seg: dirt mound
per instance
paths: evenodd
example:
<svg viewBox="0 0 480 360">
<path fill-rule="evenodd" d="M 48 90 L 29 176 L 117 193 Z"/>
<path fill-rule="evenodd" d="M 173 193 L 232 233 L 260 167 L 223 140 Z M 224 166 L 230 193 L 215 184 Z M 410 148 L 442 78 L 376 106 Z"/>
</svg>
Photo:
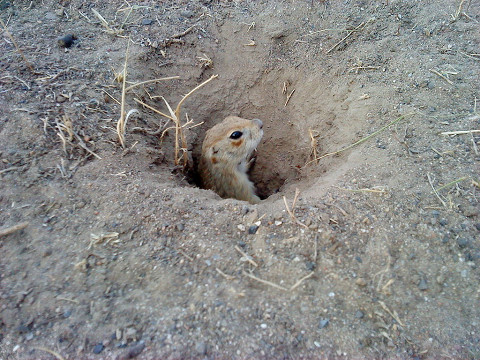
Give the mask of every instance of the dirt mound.
<svg viewBox="0 0 480 360">
<path fill-rule="evenodd" d="M 4 40 L 0 45 L 0 240 L 0 358 L 24 359 L 229 358 L 479 358 L 478 293 L 480 250 L 478 108 L 480 75 L 478 25 L 480 6 L 474 2 L 330 1 L 243 1 L 85 2 L 75 0 L 58 2 L 0 1 Z M 224 198 L 196 186 L 195 169 L 205 131 L 229 115 L 262 119 L 265 131 L 251 176 L 263 201 L 257 205 Z M 213 75 L 219 76 L 187 98 L 182 107 L 182 122 L 193 121 L 185 129 L 191 172 L 174 163 L 175 132 L 170 121 L 142 103 L 168 114 L 164 99 L 174 107 L 184 95 Z M 131 41 L 126 85 L 174 75 L 180 78 L 136 86 L 125 95 L 125 110 L 137 109 L 127 122 L 124 149 L 118 143 L 117 122 L 120 117 L 121 84 L 114 80 L 124 65 L 127 41 Z M 57 40 L 71 33 L 76 37 L 68 49 Z M 34 68 L 29 68 L 17 46 Z"/>
</svg>

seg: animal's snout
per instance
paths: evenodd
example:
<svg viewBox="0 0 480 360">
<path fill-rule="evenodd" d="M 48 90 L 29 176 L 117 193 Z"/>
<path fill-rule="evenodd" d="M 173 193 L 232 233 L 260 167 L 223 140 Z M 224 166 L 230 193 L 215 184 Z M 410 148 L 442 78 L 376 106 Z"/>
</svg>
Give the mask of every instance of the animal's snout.
<svg viewBox="0 0 480 360">
<path fill-rule="evenodd" d="M 261 130 L 263 127 L 263 122 L 259 119 L 253 119 L 252 121 L 258 125 Z"/>
</svg>

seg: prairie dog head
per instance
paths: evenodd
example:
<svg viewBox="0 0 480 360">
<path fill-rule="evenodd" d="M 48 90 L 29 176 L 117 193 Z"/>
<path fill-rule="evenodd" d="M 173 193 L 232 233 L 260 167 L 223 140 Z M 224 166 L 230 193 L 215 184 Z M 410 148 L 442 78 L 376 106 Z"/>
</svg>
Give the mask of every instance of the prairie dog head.
<svg viewBox="0 0 480 360">
<path fill-rule="evenodd" d="M 229 165 L 236 166 L 246 166 L 247 161 L 260 142 L 263 135 L 263 124 L 261 120 L 257 119 L 249 120 L 234 116 L 229 116 L 220 123 L 208 130 L 202 147 L 202 153 L 204 157 L 210 161 L 212 166 L 218 165 L 223 166 Z"/>
</svg>

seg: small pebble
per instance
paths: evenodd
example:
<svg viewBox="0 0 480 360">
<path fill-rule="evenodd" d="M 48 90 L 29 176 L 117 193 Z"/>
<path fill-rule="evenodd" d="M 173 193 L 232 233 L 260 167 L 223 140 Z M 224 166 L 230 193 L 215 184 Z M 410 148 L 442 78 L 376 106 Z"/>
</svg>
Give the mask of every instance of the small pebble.
<svg viewBox="0 0 480 360">
<path fill-rule="evenodd" d="M 76 39 L 78 39 L 74 36 L 76 35 L 70 34 L 65 35 L 65 36 L 58 38 L 57 42 L 60 47 L 69 48 L 71 47 Z"/>
<path fill-rule="evenodd" d="M 263 329 L 266 329 L 267 328 L 267 324 L 263 323 L 259 326 Z"/>
<path fill-rule="evenodd" d="M 479 209 L 478 211 L 477 207 L 468 205 L 463 208 L 463 214 L 467 217 L 473 217 L 479 214 Z"/>
<path fill-rule="evenodd" d="M 67 318 L 71 316 L 72 312 L 72 310 L 70 309 L 66 309 L 68 310 L 65 310 L 63 314 L 64 318 Z"/>
<path fill-rule="evenodd" d="M 98 354 L 102 352 L 104 348 L 104 345 L 101 343 L 99 343 L 94 346 L 93 351 L 94 354 Z"/>
<path fill-rule="evenodd" d="M 182 10 L 180 13 L 180 15 L 187 18 L 191 18 L 195 16 L 195 13 L 193 11 L 187 10 Z"/>
<path fill-rule="evenodd" d="M 204 342 L 200 342 L 196 344 L 195 347 L 196 352 L 200 355 L 205 355 L 207 352 L 207 347 L 205 343 Z"/>
<path fill-rule="evenodd" d="M 364 317 L 364 313 L 362 311 L 358 310 L 357 312 L 356 310 L 355 317 L 355 318 L 360 319 L 362 319 Z"/>
<path fill-rule="evenodd" d="M 420 281 L 418 285 L 418 288 L 423 291 L 427 290 L 428 289 L 428 285 L 425 279 L 421 278 L 423 279 L 420 279 Z"/>
<path fill-rule="evenodd" d="M 58 95 L 57 95 L 56 99 L 57 103 L 64 103 L 68 98 L 61 94 L 60 94 Z"/>
<path fill-rule="evenodd" d="M 440 225 L 445 226 L 449 223 L 448 222 L 446 219 L 440 219 L 439 222 Z"/>
<path fill-rule="evenodd" d="M 32 332 L 28 332 L 30 333 L 26 334 L 25 339 L 28 341 L 32 340 L 34 338 L 34 334 Z"/>
<path fill-rule="evenodd" d="M 362 263 L 363 262 L 361 258 L 362 257 L 356 256 L 355 255 L 355 260 L 360 263 Z"/>
<path fill-rule="evenodd" d="M 141 23 L 143 25 L 148 26 L 146 25 L 151 25 L 153 22 L 153 20 L 149 19 L 143 19 Z"/>
<path fill-rule="evenodd" d="M 182 231 L 185 229 L 185 225 L 182 223 L 176 225 L 177 230 Z"/>
<path fill-rule="evenodd" d="M 307 270 L 312 271 L 314 271 L 316 267 L 316 266 L 315 262 L 308 261 L 307 260 L 306 265 Z"/>
<path fill-rule="evenodd" d="M 288 33 L 289 32 L 285 29 L 278 29 L 271 31 L 270 34 L 269 34 L 272 39 L 279 39 L 286 36 Z"/>
<path fill-rule="evenodd" d="M 241 224 L 237 225 L 237 227 L 240 231 L 244 232 L 246 229 L 245 225 Z"/>
<path fill-rule="evenodd" d="M 468 246 L 469 245 L 469 241 L 467 239 L 463 238 L 458 238 L 457 241 L 457 243 L 460 248 L 464 248 Z"/>
<path fill-rule="evenodd" d="M 361 287 L 363 287 L 367 285 L 366 281 L 362 278 L 359 278 L 356 280 L 356 284 Z"/>
<path fill-rule="evenodd" d="M 48 20 L 56 20 L 57 18 L 57 16 L 55 12 L 49 12 L 45 14 L 45 18 Z"/>
<path fill-rule="evenodd" d="M 47 257 L 51 255 L 52 255 L 52 249 L 47 249 L 43 252 L 42 256 L 45 257 Z"/>
<path fill-rule="evenodd" d="M 253 225 L 249 227 L 248 232 L 250 234 L 255 234 L 257 231 L 259 227 L 260 226 L 254 225 Z"/>
<path fill-rule="evenodd" d="M 445 276 L 442 274 L 436 277 L 436 282 L 440 285 L 444 284 L 445 280 Z"/>
<path fill-rule="evenodd" d="M 91 98 L 88 103 L 89 106 L 92 107 L 98 107 L 100 105 L 100 101 L 99 100 L 95 98 Z"/>
<path fill-rule="evenodd" d="M 134 345 L 130 347 L 116 359 L 121 360 L 125 360 L 134 358 L 138 356 L 144 350 L 145 346 L 145 342 L 144 340 L 140 340 L 139 342 Z M 125 346 L 120 346 L 123 347 Z"/>
<path fill-rule="evenodd" d="M 324 319 L 320 320 L 319 324 L 319 328 L 321 329 L 327 327 L 329 324 L 329 319 Z"/>
</svg>

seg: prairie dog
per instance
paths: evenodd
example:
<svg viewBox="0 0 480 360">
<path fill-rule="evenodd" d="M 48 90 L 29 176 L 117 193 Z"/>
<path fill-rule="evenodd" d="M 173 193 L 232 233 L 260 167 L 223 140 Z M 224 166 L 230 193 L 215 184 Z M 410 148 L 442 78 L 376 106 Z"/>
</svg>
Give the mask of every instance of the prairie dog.
<svg viewBox="0 0 480 360">
<path fill-rule="evenodd" d="M 261 120 L 257 119 L 249 120 L 234 116 L 228 116 L 224 120 L 207 131 L 202 147 L 202 151 L 199 166 L 199 171 L 202 182 L 205 189 L 211 189 L 224 198 L 232 198 L 247 201 L 253 204 L 260 202 L 260 198 L 255 193 L 254 185 L 248 178 L 247 174 L 250 164 L 250 157 L 260 142 L 263 135 L 263 124 Z"/>
</svg>

